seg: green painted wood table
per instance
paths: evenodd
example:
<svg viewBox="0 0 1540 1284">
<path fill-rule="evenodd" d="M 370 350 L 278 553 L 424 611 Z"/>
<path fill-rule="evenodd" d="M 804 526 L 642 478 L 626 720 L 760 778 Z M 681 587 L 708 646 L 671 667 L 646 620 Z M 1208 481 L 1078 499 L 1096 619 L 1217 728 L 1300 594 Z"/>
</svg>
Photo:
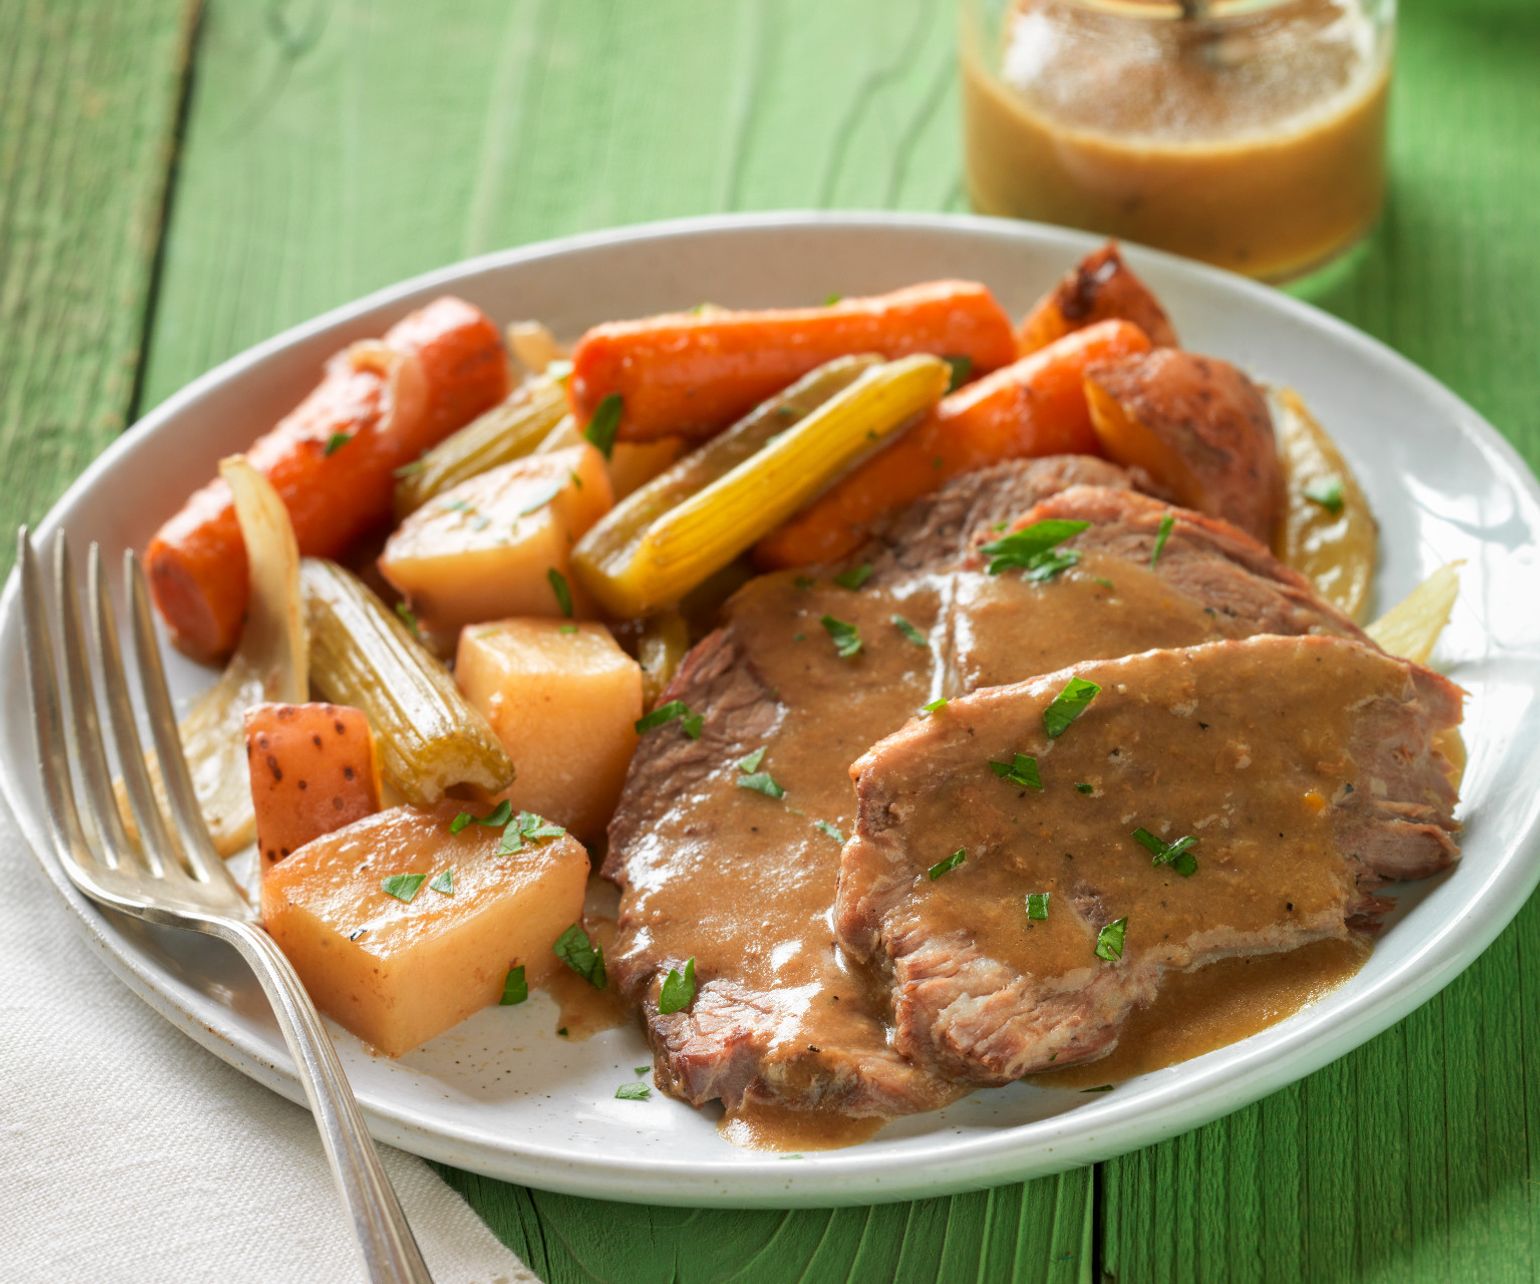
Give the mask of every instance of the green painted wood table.
<svg viewBox="0 0 1540 1284">
<path fill-rule="evenodd" d="M 681 214 L 788 207 L 963 209 L 950 5 L 940 0 L 458 0 L 452 5 L 356 0 L 9 0 L 0 11 L 0 528 L 40 516 L 73 475 L 136 416 L 221 359 L 291 324 L 388 282 L 477 252 L 578 231 Z M 1194 1133 L 1084 1171 L 982 1193 L 860 1210 L 743 1213 L 600 1204 L 445 1172 L 500 1235 L 548 1280 L 1265 1280 L 1529 1280 L 1540 1268 L 1540 1073 L 1530 1069 L 1540 1019 L 1540 905 L 1530 904 L 1477 965 L 1413 1017 L 1306 1081 Z M 1309 298 L 1388 342 L 1463 394 L 1540 464 L 1540 363 L 1532 318 L 1540 299 L 1540 7 L 1528 0 L 1416 0 L 1404 6 L 1392 129 L 1393 193 L 1383 225 L 1347 263 L 1302 287 Z"/>
</svg>

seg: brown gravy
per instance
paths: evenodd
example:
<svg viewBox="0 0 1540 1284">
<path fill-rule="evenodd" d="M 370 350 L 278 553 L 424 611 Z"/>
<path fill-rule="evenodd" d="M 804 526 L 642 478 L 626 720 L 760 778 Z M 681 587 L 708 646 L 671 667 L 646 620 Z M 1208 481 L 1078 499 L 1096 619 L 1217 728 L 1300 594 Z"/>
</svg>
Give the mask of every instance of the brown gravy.
<svg viewBox="0 0 1540 1284">
<path fill-rule="evenodd" d="M 1084 1089 L 1118 1082 L 1173 1065 L 1236 1042 L 1275 1025 L 1315 1001 L 1356 974 L 1371 951 L 1363 937 L 1319 941 L 1282 954 L 1245 956 L 1218 961 L 1192 972 L 1169 974 L 1154 1001 L 1131 1017 L 1114 1052 L 1099 1060 L 1032 1077 L 1030 1081 L 1046 1088 Z"/>
<path fill-rule="evenodd" d="M 888 1120 L 880 1117 L 850 1117 L 822 1111 L 812 1111 L 755 1103 L 724 1116 L 717 1127 L 721 1135 L 732 1143 L 747 1148 L 789 1152 L 835 1149 L 857 1144 L 874 1136 Z"/>
<path fill-rule="evenodd" d="M 631 1021 L 632 1015 L 617 987 L 612 984 L 603 990 L 596 989 L 586 978 L 565 967 L 560 967 L 547 979 L 545 987 L 560 1009 L 556 1027 L 562 1037 L 574 1042 L 583 1041 L 604 1030 L 624 1026 Z M 607 958 L 613 951 L 616 926 L 614 920 L 589 913 L 584 915 L 584 925 L 591 939 L 604 950 Z"/>
</svg>

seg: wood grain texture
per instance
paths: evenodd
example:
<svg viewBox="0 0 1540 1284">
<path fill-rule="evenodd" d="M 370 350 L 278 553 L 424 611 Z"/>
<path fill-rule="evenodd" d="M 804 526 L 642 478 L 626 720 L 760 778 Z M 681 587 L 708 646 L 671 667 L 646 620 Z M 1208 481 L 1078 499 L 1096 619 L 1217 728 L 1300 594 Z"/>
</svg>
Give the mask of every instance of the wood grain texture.
<svg viewBox="0 0 1540 1284">
<path fill-rule="evenodd" d="M 103 7 L 86 1 L 28 0 L 0 6 L 0 455 L 7 479 L 0 496 L 0 572 L 9 568 L 14 554 L 9 533 L 22 521 L 36 521 L 67 484 L 127 423 L 134 397 L 151 276 L 173 151 L 174 129 L 195 5 L 185 0 L 134 0 Z"/>
<path fill-rule="evenodd" d="M 962 208 L 949 5 L 938 0 L 645 0 L 461 0 L 449 7 L 394 0 L 213 0 L 204 22 L 147 354 L 140 347 L 190 19 L 181 0 L 56 4 L 0 5 L 0 459 L 21 482 L 0 498 L 4 516 L 36 515 L 124 421 L 140 380 L 147 406 L 232 353 L 318 311 L 415 272 L 498 246 L 649 218 L 740 208 L 851 207 Z M 1095 1209 L 1089 1173 L 951 1199 L 833 1212 L 718 1213 L 593 1203 L 446 1172 L 492 1226 L 552 1284 L 582 1280 L 1085 1279 L 1095 1266 L 1112 1279 L 1532 1279 L 1540 1272 L 1540 1078 L 1528 1069 L 1536 1044 L 1540 909 L 1530 906 L 1476 967 L 1415 1016 L 1343 1061 L 1254 1107 L 1184 1137 L 1102 1166 Z M 1540 380 L 1530 315 L 1540 291 L 1540 176 L 1533 122 L 1540 15 L 1526 0 L 1404 3 L 1401 71 L 1393 113 L 1394 198 L 1382 229 L 1346 263 L 1300 291 L 1392 344 L 1466 396 L 1540 463 Z"/>
</svg>

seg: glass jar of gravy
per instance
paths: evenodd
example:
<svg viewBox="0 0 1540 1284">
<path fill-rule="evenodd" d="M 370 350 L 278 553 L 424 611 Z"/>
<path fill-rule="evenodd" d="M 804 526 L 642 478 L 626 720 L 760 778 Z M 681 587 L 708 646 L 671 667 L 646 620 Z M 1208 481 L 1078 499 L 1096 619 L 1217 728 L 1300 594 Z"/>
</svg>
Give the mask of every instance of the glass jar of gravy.
<svg viewBox="0 0 1540 1284">
<path fill-rule="evenodd" d="M 1155 246 L 1271 281 L 1295 277 L 1334 258 L 1368 231 L 1379 213 L 1385 190 L 1385 125 L 1394 29 L 1393 0 L 963 0 L 961 43 L 968 180 L 973 203 L 980 212 L 1070 225 Z"/>
</svg>

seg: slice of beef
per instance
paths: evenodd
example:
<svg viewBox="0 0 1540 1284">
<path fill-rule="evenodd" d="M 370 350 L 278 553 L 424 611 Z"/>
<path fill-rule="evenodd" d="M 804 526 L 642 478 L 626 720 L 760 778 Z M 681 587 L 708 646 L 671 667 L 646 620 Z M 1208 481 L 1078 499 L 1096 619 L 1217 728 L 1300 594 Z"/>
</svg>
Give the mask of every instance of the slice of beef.
<svg viewBox="0 0 1540 1284">
<path fill-rule="evenodd" d="M 1452 771 L 1435 738 L 1460 720 L 1460 691 L 1428 671 L 1346 638 L 1261 636 L 1088 663 L 954 700 L 936 717 L 913 720 L 854 764 L 858 815 L 844 854 L 835 925 L 848 952 L 873 961 L 891 979 L 895 1049 L 943 1077 L 988 1086 L 1110 1052 L 1131 1009 L 1153 997 L 1164 974 L 1231 956 L 1285 950 L 1347 932 L 1380 909 L 1370 890 L 1384 880 L 1427 874 L 1455 857 Z M 1057 739 L 1048 736 L 1044 713 L 1076 677 L 1101 689 Z M 1168 844 L 1189 835 L 1197 840 L 1176 863 L 1160 863 L 1134 835 L 1139 829 Z M 999 775 L 991 763 L 1014 764 L 1019 753 L 1033 757 L 1041 789 Z M 1026 897 L 1048 893 L 1047 919 L 1029 918 Z"/>
</svg>

